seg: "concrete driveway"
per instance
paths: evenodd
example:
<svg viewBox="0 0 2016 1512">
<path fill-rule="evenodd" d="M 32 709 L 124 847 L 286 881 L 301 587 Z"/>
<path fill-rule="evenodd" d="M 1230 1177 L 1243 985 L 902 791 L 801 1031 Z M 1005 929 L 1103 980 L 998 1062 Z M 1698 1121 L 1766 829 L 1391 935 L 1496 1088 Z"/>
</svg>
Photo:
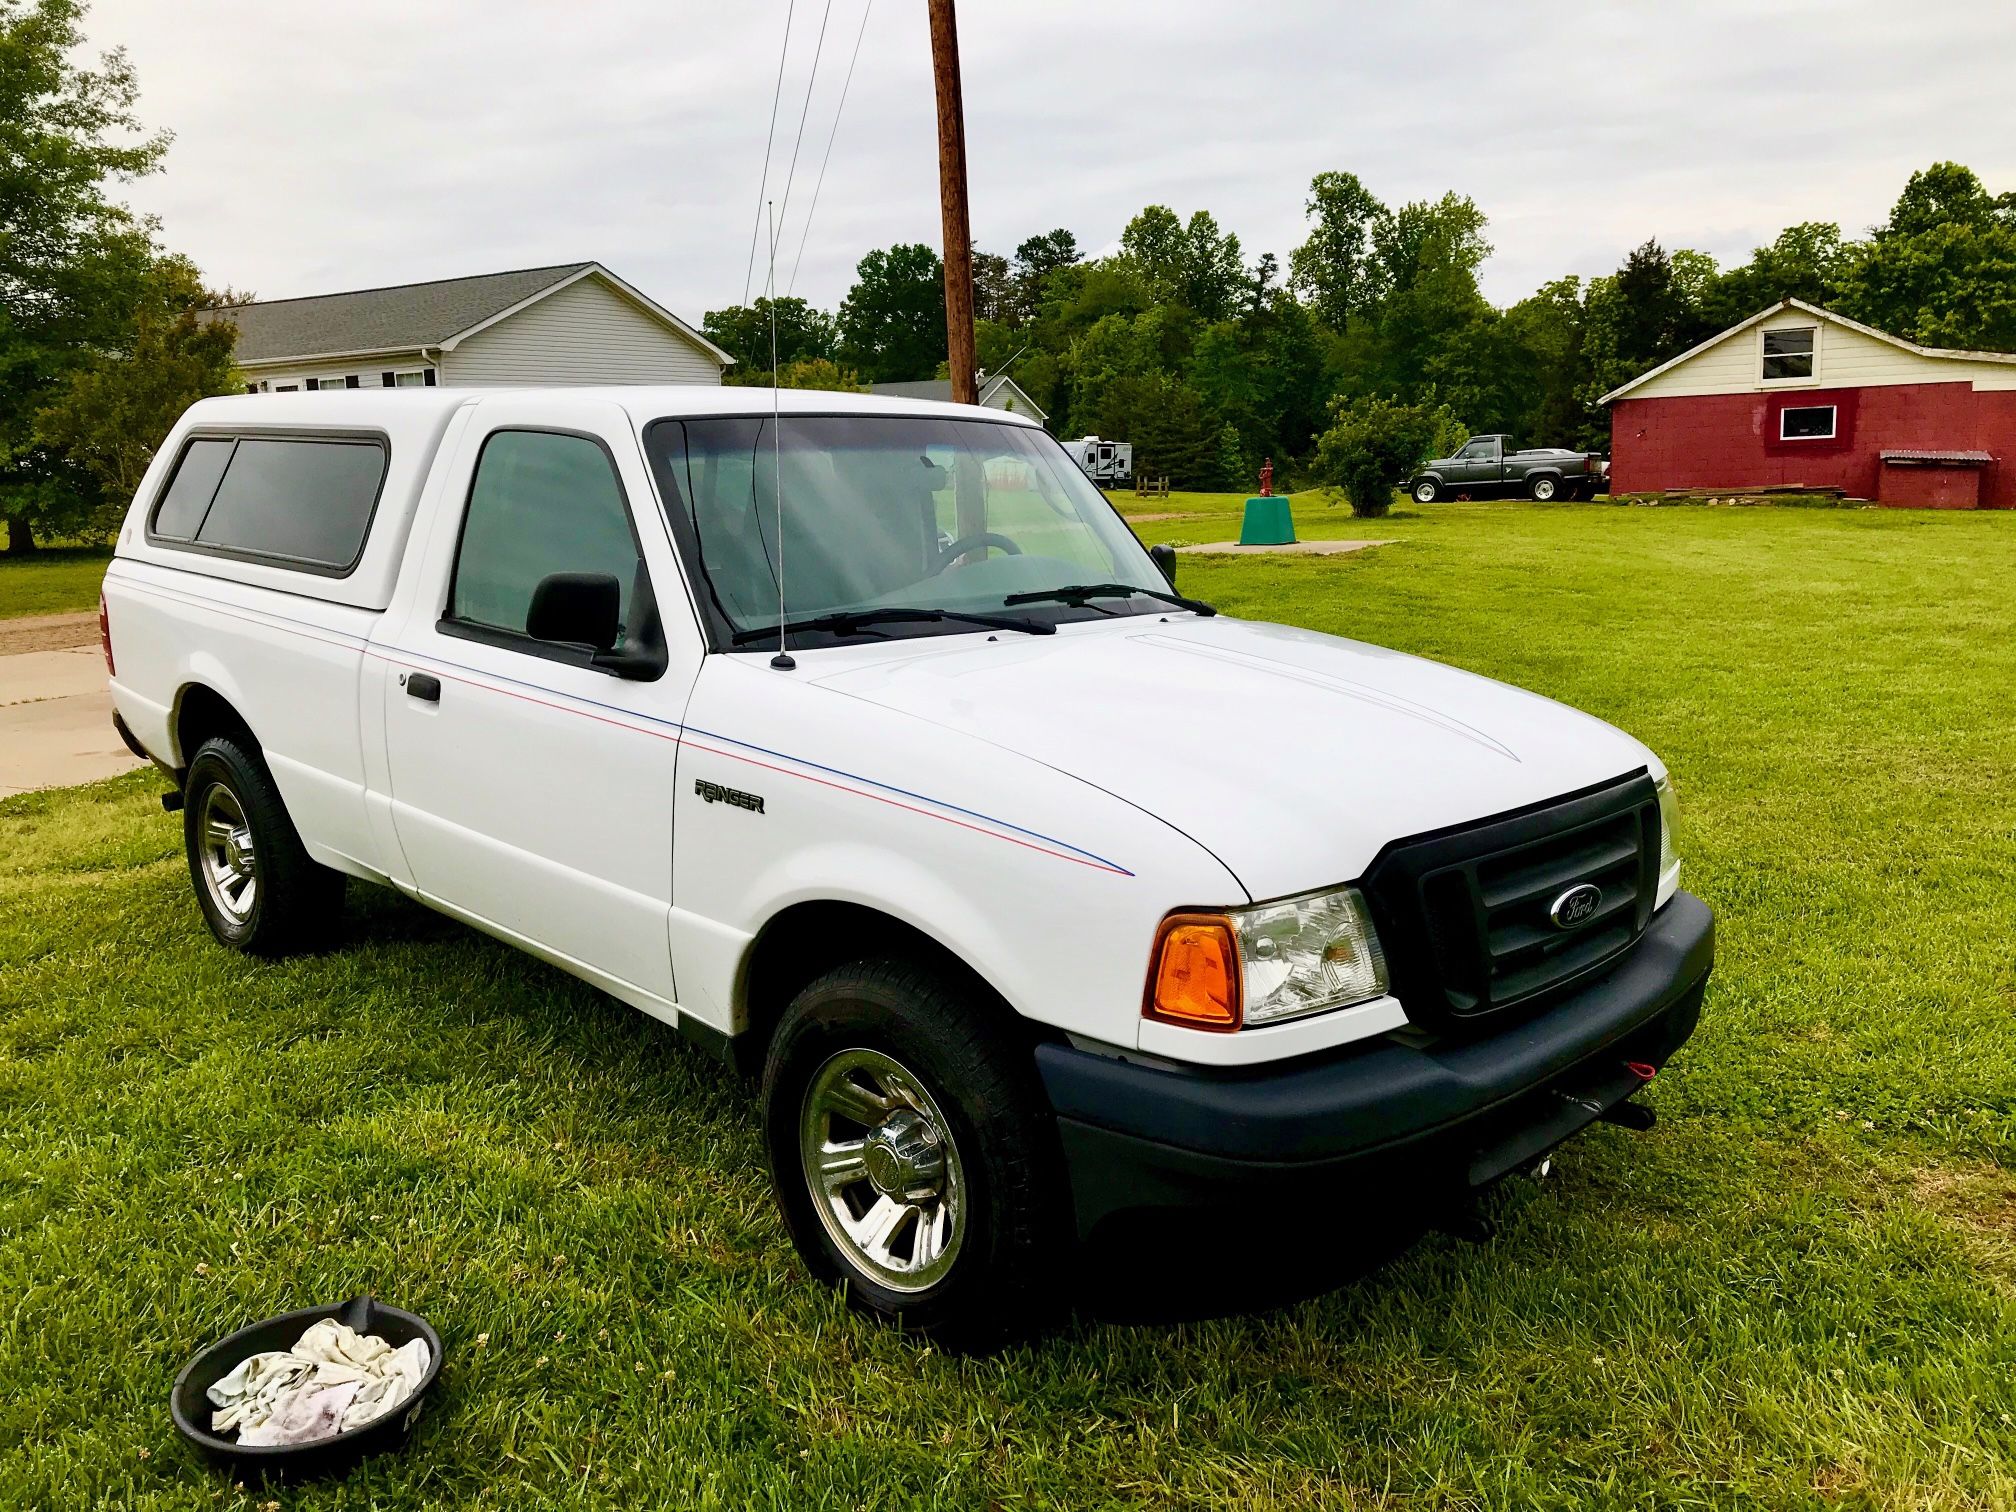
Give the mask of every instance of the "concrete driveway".
<svg viewBox="0 0 2016 1512">
<path fill-rule="evenodd" d="M 123 773 L 144 764 L 128 752 L 112 728 L 112 708 L 94 613 L 0 619 L 0 797 L 45 787 L 83 783 Z"/>
</svg>

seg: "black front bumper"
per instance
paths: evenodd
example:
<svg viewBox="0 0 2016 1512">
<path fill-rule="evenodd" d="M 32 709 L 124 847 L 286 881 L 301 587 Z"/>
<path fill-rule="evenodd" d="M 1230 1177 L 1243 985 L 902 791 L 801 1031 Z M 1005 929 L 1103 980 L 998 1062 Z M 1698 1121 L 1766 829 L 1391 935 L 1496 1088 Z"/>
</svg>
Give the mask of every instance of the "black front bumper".
<svg viewBox="0 0 2016 1512">
<path fill-rule="evenodd" d="M 1622 1101 L 1643 1083 L 1627 1062 L 1658 1067 L 1692 1034 L 1713 960 L 1715 927 L 1708 906 L 1684 891 L 1654 916 L 1641 940 L 1605 974 L 1552 1006 L 1493 1033 L 1424 1043 L 1385 1036 L 1287 1064 L 1235 1070 L 1175 1070 L 1049 1043 L 1037 1048 L 1038 1066 L 1058 1118 L 1081 1234 L 1116 1212 L 1148 1208 L 1239 1206 L 1278 1195 L 1283 1185 L 1351 1190 L 1402 1182 L 1411 1193 L 1475 1188 L 1535 1159 Z"/>
</svg>

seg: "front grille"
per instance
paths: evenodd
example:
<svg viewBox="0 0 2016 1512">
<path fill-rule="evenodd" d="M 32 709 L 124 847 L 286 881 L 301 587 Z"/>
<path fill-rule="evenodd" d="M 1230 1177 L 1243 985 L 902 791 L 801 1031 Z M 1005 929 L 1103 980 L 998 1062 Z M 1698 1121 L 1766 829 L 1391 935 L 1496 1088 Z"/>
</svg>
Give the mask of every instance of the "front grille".
<svg viewBox="0 0 2016 1512">
<path fill-rule="evenodd" d="M 1519 1005 L 1535 1005 L 1605 966 L 1633 944 L 1647 925 L 1656 896 L 1661 824 L 1654 783 L 1642 772 L 1535 806 L 1393 843 L 1384 849 L 1362 881 L 1388 961 L 1394 993 L 1415 1020 L 1429 1024 L 1473 1019 Z M 1562 929 L 1549 914 L 1562 895 L 1585 885 L 1600 890 L 1600 901 L 1576 927 Z"/>
</svg>

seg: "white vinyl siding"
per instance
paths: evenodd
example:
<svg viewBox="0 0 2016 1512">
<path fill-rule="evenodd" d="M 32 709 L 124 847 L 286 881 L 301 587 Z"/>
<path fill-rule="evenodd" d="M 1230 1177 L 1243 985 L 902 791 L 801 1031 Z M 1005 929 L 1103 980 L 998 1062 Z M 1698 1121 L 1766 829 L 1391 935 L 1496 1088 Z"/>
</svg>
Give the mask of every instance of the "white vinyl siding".
<svg viewBox="0 0 2016 1512">
<path fill-rule="evenodd" d="M 1005 378 L 989 386 L 983 384 L 982 406 L 1016 414 L 1043 424 L 1048 417 L 1012 378 Z"/>
<path fill-rule="evenodd" d="M 1715 345 L 1631 390 L 1626 399 L 1904 384 L 1968 382 L 1977 389 L 2016 389 L 2016 364 L 1923 356 L 1796 309 L 1782 312 L 1757 326 L 1734 332 Z M 1809 327 L 1819 326 L 1813 379 L 1764 381 L 1761 377 L 1762 330 Z"/>
<path fill-rule="evenodd" d="M 387 371 L 421 371 L 434 364 L 421 361 L 416 354 L 396 357 L 362 357 L 339 363 L 317 363 L 298 366 L 248 366 L 244 370 L 248 384 L 265 385 L 261 392 L 271 392 L 286 384 L 305 392 L 309 378 L 317 381 L 318 389 L 324 384 L 343 389 L 345 377 L 356 375 L 361 390 L 383 389 L 383 374 Z"/>
<path fill-rule="evenodd" d="M 463 340 L 443 357 L 441 382 L 451 386 L 687 383 L 717 385 L 721 382 L 720 362 L 701 346 L 668 327 L 591 273 Z"/>
</svg>

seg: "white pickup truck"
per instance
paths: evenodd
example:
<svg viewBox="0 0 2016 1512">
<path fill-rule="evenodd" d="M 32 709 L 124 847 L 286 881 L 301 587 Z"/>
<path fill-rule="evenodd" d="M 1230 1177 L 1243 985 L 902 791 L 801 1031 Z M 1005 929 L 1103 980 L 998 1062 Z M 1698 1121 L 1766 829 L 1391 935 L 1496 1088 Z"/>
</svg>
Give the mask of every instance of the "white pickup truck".
<svg viewBox="0 0 2016 1512">
<path fill-rule="evenodd" d="M 760 1074 L 764 1135 L 783 1217 L 809 1265 L 870 1311 L 951 1336 L 985 1334 L 1035 1317 L 1077 1235 L 1131 1208 L 1225 1208 L 1258 1216 L 1265 1249 L 1315 1233 L 1290 1216 L 1404 1187 L 1460 1193 L 1522 1168 L 1599 1116 L 1642 1127 L 1650 1114 L 1626 1100 L 1693 1031 L 1713 955 L 1710 912 L 1677 886 L 1671 786 L 1652 752 L 1600 721 L 1516 689 L 1381 648 L 1218 613 L 1175 592 L 1168 551 L 1146 551 L 1052 437 L 1002 412 L 853 396 L 756 389 L 362 391 L 206 399 L 177 423 L 139 489 L 104 583 L 102 620 L 120 731 L 171 778 L 198 907 L 225 946 L 267 955 L 328 937 L 350 879 L 393 887 L 597 985 Z"/>
</svg>

